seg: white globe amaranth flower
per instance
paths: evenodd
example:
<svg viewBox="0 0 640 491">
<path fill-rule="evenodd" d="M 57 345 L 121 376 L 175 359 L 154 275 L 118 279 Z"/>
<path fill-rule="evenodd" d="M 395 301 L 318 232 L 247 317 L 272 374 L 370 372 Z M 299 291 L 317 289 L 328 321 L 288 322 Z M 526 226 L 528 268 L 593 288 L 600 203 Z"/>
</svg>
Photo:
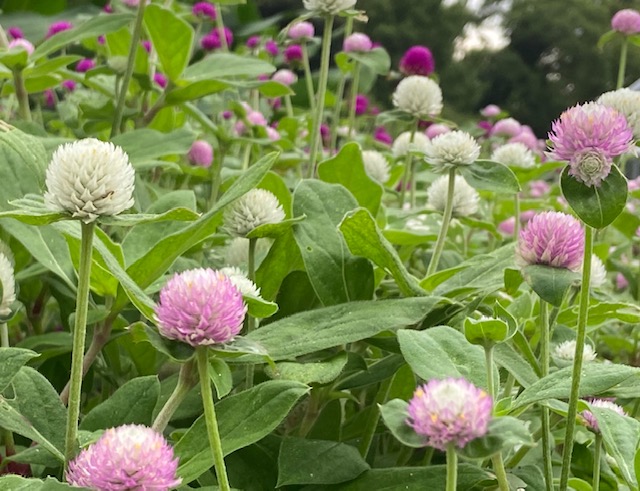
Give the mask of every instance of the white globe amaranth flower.
<svg viewBox="0 0 640 491">
<path fill-rule="evenodd" d="M 391 149 L 393 157 L 397 159 L 401 157 L 405 157 L 409 151 L 425 153 L 429 143 L 429 138 L 424 134 L 420 132 L 415 132 L 413 136 L 413 141 L 411 141 L 411 132 L 407 131 L 408 132 L 401 133 L 394 141 Z"/>
<path fill-rule="evenodd" d="M 640 92 L 626 88 L 622 88 L 617 90 L 604 93 L 597 100 L 598 103 L 616 110 L 624 116 L 632 130 L 635 138 L 640 140 Z"/>
<path fill-rule="evenodd" d="M 480 198 L 478 192 L 468 184 L 462 176 L 456 176 L 455 180 L 453 202 L 453 216 L 464 217 L 472 215 L 477 212 Z M 449 175 L 438 177 L 427 190 L 428 200 L 428 204 L 433 208 L 444 213 L 448 193 Z"/>
<path fill-rule="evenodd" d="M 362 153 L 362 157 L 365 171 L 367 175 L 381 184 L 385 184 L 390 178 L 390 167 L 388 162 L 382 153 L 374 150 L 364 150 Z"/>
<path fill-rule="evenodd" d="M 474 138 L 467 132 L 458 130 L 440 135 L 429 141 L 425 152 L 426 156 L 426 161 L 433 166 L 435 171 L 445 171 L 452 167 L 472 165 L 479 158 L 480 152 L 480 147 Z"/>
<path fill-rule="evenodd" d="M 568 362 L 573 362 L 575 354 L 576 344 L 576 340 L 570 340 L 561 343 L 554 348 L 553 356 L 558 360 Z M 583 360 L 586 362 L 590 362 L 595 361 L 597 354 L 592 346 L 585 343 L 583 351 Z"/>
<path fill-rule="evenodd" d="M 416 117 L 425 119 L 430 117 L 439 115 L 443 108 L 443 101 L 442 92 L 438 84 L 430 78 L 418 75 L 414 75 L 405 78 L 399 83 L 394 92 L 392 99 L 395 107 Z"/>
<path fill-rule="evenodd" d="M 91 138 L 87 138 L 59 146 L 55 152 L 47 169 L 45 182 L 47 189 L 44 196 L 44 201 L 48 208 L 54 211 L 69 212 L 72 217 L 81 219 L 85 223 L 93 222 L 100 217 L 117 215 L 133 206 L 134 202 L 133 195 L 135 179 L 135 171 L 123 149 L 110 143 Z"/>
<path fill-rule="evenodd" d="M 591 261 L 591 272 L 589 284 L 592 289 L 598 288 L 604 285 L 607 281 L 607 272 L 606 268 L 604 264 L 597 255 L 593 254 Z M 581 275 L 583 270 L 582 264 L 579 271 Z"/>
<path fill-rule="evenodd" d="M 261 225 L 278 223 L 284 220 L 285 214 L 283 209 L 276 196 L 272 193 L 263 189 L 252 189 L 247 193 L 230 205 L 224 213 L 224 228 L 232 235 L 238 237 L 244 237 L 254 229 Z"/>
<path fill-rule="evenodd" d="M 303 0 L 303 5 L 307 10 L 320 12 L 334 15 L 342 11 L 350 9 L 354 7 L 357 0 Z"/>
<path fill-rule="evenodd" d="M 536 159 L 532 151 L 528 147 L 521 143 L 517 142 L 507 143 L 496 148 L 491 155 L 490 160 L 501 163 L 504 165 L 509 166 L 523 168 L 532 168 L 536 163 Z"/>
<path fill-rule="evenodd" d="M 260 290 L 253 281 L 248 278 L 246 273 L 238 267 L 234 266 L 221 268 L 219 271 L 229 278 L 236 288 L 241 292 L 243 296 L 250 296 L 258 298 L 260 297 Z"/>
<path fill-rule="evenodd" d="M 0 252 L 0 282 L 2 286 L 2 298 L 0 304 L 0 316 L 4 317 L 9 315 L 11 312 L 11 306 L 15 301 L 16 298 L 15 293 L 15 287 L 14 268 L 9 258 L 4 254 Z"/>
</svg>

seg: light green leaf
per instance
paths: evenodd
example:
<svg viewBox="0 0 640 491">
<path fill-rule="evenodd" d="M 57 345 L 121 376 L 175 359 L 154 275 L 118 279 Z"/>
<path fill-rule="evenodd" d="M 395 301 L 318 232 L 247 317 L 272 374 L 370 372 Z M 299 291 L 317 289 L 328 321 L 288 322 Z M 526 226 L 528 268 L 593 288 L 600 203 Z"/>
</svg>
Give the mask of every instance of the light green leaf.
<svg viewBox="0 0 640 491">
<path fill-rule="evenodd" d="M 193 28 L 184 20 L 171 10 L 152 3 L 146 9 L 144 15 L 144 25 L 150 37 L 155 51 L 164 73 L 173 83 L 180 78 L 188 64 L 192 46 L 194 34 Z"/>
<path fill-rule="evenodd" d="M 459 166 L 458 169 L 460 173 L 471 186 L 479 190 L 491 191 L 501 193 L 516 193 L 520 191 L 520 186 L 514 173 L 506 166 L 500 163 L 487 160 L 479 160 L 468 166 Z"/>
<path fill-rule="evenodd" d="M 564 268 L 557 268 L 541 265 L 532 265 L 524 267 L 522 271 L 525 280 L 540 297 L 543 300 L 557 307 L 561 305 L 565 295 L 569 287 L 580 279 L 580 274 Z"/>
<path fill-rule="evenodd" d="M 0 350 L 0 393 L 3 392 L 21 368 L 23 366 L 30 360 L 41 355 L 33 351 L 27 349 L 6 347 L 2 347 Z"/>
<path fill-rule="evenodd" d="M 286 380 L 291 380 L 306 384 L 316 383 L 321 384 L 327 384 L 335 380 L 341 373 L 347 362 L 347 357 L 346 353 L 340 353 L 332 357 L 324 360 L 303 363 L 291 362 L 285 362 L 277 363 L 275 369 L 269 366 L 265 367 L 265 372 L 271 379 Z"/>
</svg>

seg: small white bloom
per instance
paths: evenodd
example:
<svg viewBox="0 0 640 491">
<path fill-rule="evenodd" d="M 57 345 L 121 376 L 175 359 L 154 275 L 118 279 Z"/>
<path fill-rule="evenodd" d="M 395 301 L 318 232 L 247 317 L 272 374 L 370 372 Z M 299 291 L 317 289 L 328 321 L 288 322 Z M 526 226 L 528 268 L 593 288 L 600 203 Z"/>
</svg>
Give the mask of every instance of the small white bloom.
<svg viewBox="0 0 640 491">
<path fill-rule="evenodd" d="M 576 348 L 576 340 L 568 340 L 556 346 L 553 354 L 555 358 L 562 361 L 573 362 Z M 585 343 L 583 353 L 583 360 L 586 362 L 591 362 L 595 360 L 597 354 L 592 346 Z"/>
<path fill-rule="evenodd" d="M 304 7 L 308 10 L 313 11 L 317 11 L 328 14 L 334 15 L 342 11 L 350 9 L 354 7 L 357 0 L 303 0 Z"/>
<path fill-rule="evenodd" d="M 88 138 L 59 146 L 53 155 L 46 173 L 46 191 L 44 197 L 45 203 L 50 210 L 67 212 L 86 223 L 94 221 L 101 216 L 111 216 L 116 215 L 130 208 L 134 203 L 133 197 L 135 172 L 126 153 L 119 147 L 109 142 L 103 142 L 93 138 Z"/>
<path fill-rule="evenodd" d="M 416 117 L 425 118 L 436 116 L 443 110 L 443 104 L 442 91 L 437 83 L 428 77 L 414 75 L 403 79 L 397 86 L 392 98 L 394 106 Z"/>
<path fill-rule="evenodd" d="M 239 237 L 244 237 L 254 229 L 261 225 L 281 222 L 285 217 L 284 210 L 275 195 L 268 191 L 263 189 L 253 189 L 230 205 L 224 213 L 224 221 L 225 227 L 231 235 Z"/>
<path fill-rule="evenodd" d="M 433 166 L 435 171 L 443 171 L 451 167 L 460 166 L 471 165 L 479 158 L 480 152 L 480 147 L 474 138 L 466 132 L 457 130 L 440 135 L 429 141 L 426 150 L 426 161 Z"/>
<path fill-rule="evenodd" d="M 390 176 L 389 164 L 383 154 L 374 150 L 366 150 L 362 152 L 363 163 L 366 173 L 373 179 L 383 184 L 389 180 Z"/>
<path fill-rule="evenodd" d="M 626 88 L 622 88 L 617 90 L 604 93 L 598 98 L 597 102 L 603 105 L 614 109 L 623 115 L 632 129 L 635 138 L 640 138 L 640 92 Z"/>
<path fill-rule="evenodd" d="M 604 264 L 597 255 L 593 254 L 591 262 L 591 272 L 589 284 L 592 289 L 598 288 L 605 284 L 607 280 L 607 272 L 606 268 Z M 582 274 L 582 265 L 579 270 Z"/>
<path fill-rule="evenodd" d="M 479 199 L 479 195 L 475 189 L 470 186 L 462 176 L 456 176 L 455 180 L 453 202 L 453 215 L 459 217 L 463 217 L 471 215 L 478 211 Z M 448 191 L 449 177 L 447 174 L 436 179 L 429 188 L 427 192 L 428 196 L 428 204 L 433 208 L 441 212 L 444 211 L 447 199 Z"/>
<path fill-rule="evenodd" d="M 8 257 L 4 254 L 0 252 L 0 282 L 2 286 L 2 298 L 0 304 L 0 316 L 8 316 L 11 312 L 11 306 L 15 300 L 15 288 L 14 269 L 12 264 Z"/>
<path fill-rule="evenodd" d="M 504 165 L 522 168 L 531 168 L 537 163 L 534 155 L 528 147 L 523 144 L 518 142 L 513 143 L 507 143 L 495 149 L 492 154 L 490 160 L 504 164 Z"/>
<path fill-rule="evenodd" d="M 253 281 L 248 278 L 245 272 L 238 267 L 233 266 L 229 267 L 225 267 L 219 270 L 222 273 L 227 276 L 236 287 L 241 292 L 243 296 L 250 296 L 258 298 L 260 297 L 260 290 Z"/>
<path fill-rule="evenodd" d="M 355 128 L 351 128 L 351 129 L 346 125 L 342 125 L 337 128 L 337 132 L 338 136 L 345 138 L 354 138 L 357 134 L 357 132 Z"/>
<path fill-rule="evenodd" d="M 404 132 L 395 139 L 392 145 L 392 155 L 397 159 L 401 157 L 405 157 L 408 151 L 425 153 L 429 143 L 428 137 L 420 132 L 415 132 L 413 136 L 413 140 L 410 144 L 411 136 L 411 132 Z"/>
</svg>

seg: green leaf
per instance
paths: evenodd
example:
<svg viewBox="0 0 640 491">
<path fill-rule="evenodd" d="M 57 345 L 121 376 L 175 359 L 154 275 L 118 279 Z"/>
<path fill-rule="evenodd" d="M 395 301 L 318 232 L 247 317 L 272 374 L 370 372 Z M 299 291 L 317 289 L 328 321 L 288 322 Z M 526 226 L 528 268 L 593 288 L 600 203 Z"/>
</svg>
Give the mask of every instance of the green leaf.
<svg viewBox="0 0 640 491">
<path fill-rule="evenodd" d="M 44 187 L 45 174 L 49 156 L 43 145 L 39 139 L 3 123 L 0 127 L 0 160 L 3 164 L 0 168 L 0 191 L 3 198 L 0 208 L 8 211 L 7 201 L 14 199 L 19 199 L 30 193 L 41 194 Z"/>
<path fill-rule="evenodd" d="M 194 353 L 194 349 L 189 345 L 176 341 L 167 339 L 160 335 L 157 330 L 141 322 L 137 322 L 129 327 L 132 338 L 135 343 L 144 342 L 151 344 L 156 350 L 165 355 L 175 362 L 182 363 L 193 357 Z"/>
<path fill-rule="evenodd" d="M 227 363 L 223 360 L 214 356 L 209 358 L 209 376 L 211 381 L 214 385 L 218 399 L 221 399 L 230 393 L 233 388 L 233 377 L 230 368 Z"/>
<path fill-rule="evenodd" d="M 29 225 L 33 225 L 37 226 L 51 224 L 69 217 L 68 213 L 58 212 L 54 212 L 45 206 L 42 195 L 27 194 L 24 198 L 9 201 L 10 205 L 17 209 L 8 211 L 0 212 L 0 218 L 12 218 Z"/>
<path fill-rule="evenodd" d="M 389 55 L 385 49 L 381 47 L 377 47 L 367 52 L 352 52 L 346 53 L 350 58 L 370 68 L 376 75 L 387 75 L 391 67 L 391 61 Z"/>
<path fill-rule="evenodd" d="M 466 339 L 472 344 L 486 347 L 503 342 L 510 337 L 510 329 L 506 322 L 500 319 L 490 318 L 472 319 L 474 318 L 466 318 L 464 322 L 464 334 Z"/>
<path fill-rule="evenodd" d="M 23 69 L 27 66 L 28 62 L 29 55 L 26 49 L 19 47 L 14 48 L 0 51 L 0 62 L 5 66 L 11 70 L 17 70 L 19 71 Z"/>
<path fill-rule="evenodd" d="M 256 78 L 261 75 L 274 73 L 276 69 L 274 65 L 256 57 L 244 56 L 228 53 L 215 53 L 209 55 L 202 60 L 191 65 L 185 70 L 183 79 L 192 81 L 196 80 L 227 79 L 233 79 L 239 77 L 245 77 Z"/>
<path fill-rule="evenodd" d="M 526 423 L 514 417 L 505 416 L 503 417 L 493 418 L 489 423 L 488 431 L 485 436 L 473 440 L 458 452 L 465 457 L 472 459 L 485 459 L 499 452 L 512 449 L 515 445 L 522 446 L 533 446 L 534 442 Z"/>
<path fill-rule="evenodd" d="M 261 289 L 261 294 L 264 299 L 271 300 L 275 299 L 279 289 L 284 279 L 293 271 L 300 271 L 304 269 L 304 264 L 297 244 L 291 230 L 289 230 L 283 235 L 277 238 L 272 245 L 267 255 L 260 265 L 256 272 L 256 283 Z"/>
<path fill-rule="evenodd" d="M 306 384 L 316 383 L 324 385 L 334 381 L 342 372 L 347 362 L 347 356 L 344 352 L 327 359 L 313 362 L 300 363 L 292 362 L 285 362 L 277 363 L 275 369 L 268 366 L 265 368 L 265 372 L 270 378 L 280 380 L 291 380 Z"/>
<path fill-rule="evenodd" d="M 20 369 L 30 360 L 41 355 L 33 351 L 27 349 L 6 347 L 2 347 L 0 350 L 0 393 L 4 391 L 11 382 Z"/>
<path fill-rule="evenodd" d="M 279 308 L 276 303 L 264 300 L 262 297 L 256 297 L 248 295 L 244 295 L 243 298 L 248 308 L 248 314 L 256 318 L 266 318 L 270 317 L 277 312 Z"/>
<path fill-rule="evenodd" d="M 153 412 L 160 394 L 160 384 L 156 375 L 131 379 L 120 387 L 104 402 L 93 408 L 81 421 L 80 430 L 93 431 L 129 424 L 139 424 L 148 426 L 152 425 Z"/>
<path fill-rule="evenodd" d="M 415 298 L 353 302 L 295 314 L 267 325 L 249 334 L 247 338 L 263 346 L 274 360 L 284 360 L 345 344 L 369 338 L 384 331 L 394 331 L 398 329 L 419 324 L 430 312 L 445 300 L 439 297 L 413 297 Z"/>
<path fill-rule="evenodd" d="M 512 347 L 507 342 L 494 347 L 494 359 L 497 364 L 505 369 L 514 376 L 518 383 L 525 388 L 531 385 L 537 381 L 538 377 L 534 368 Z"/>
<path fill-rule="evenodd" d="M 51 477 L 48 477 L 43 481 L 39 479 L 31 478 L 26 478 L 16 475 L 6 475 L 1 477 L 0 478 L 0 490 L 7 491 L 76 491 L 87 490 L 88 488 L 72 486 L 68 484 L 60 482 Z"/>
<path fill-rule="evenodd" d="M 471 186 L 479 190 L 491 191 L 499 193 L 516 193 L 520 191 L 520 186 L 514 173 L 506 166 L 500 163 L 487 160 L 479 160 L 468 166 L 459 166 L 458 170 L 468 183 Z"/>
<path fill-rule="evenodd" d="M 191 53 L 194 34 L 193 28 L 184 20 L 172 11 L 156 4 L 152 4 L 146 7 L 144 15 L 144 25 L 150 37 L 155 51 L 164 73 L 173 83 L 180 78 L 188 64 Z"/>
<path fill-rule="evenodd" d="M 564 268 L 557 268 L 541 265 L 531 265 L 523 268 L 522 272 L 525 280 L 535 292 L 539 295 L 541 299 L 557 307 L 561 305 L 567 290 L 571 285 L 580 280 L 580 274 Z"/>
<path fill-rule="evenodd" d="M 394 399 L 380 406 L 380 414 L 385 424 L 390 430 L 394 437 L 404 445 L 414 448 L 422 448 L 426 446 L 424 437 L 416 433 L 412 427 L 407 424 L 408 414 L 408 402 L 398 399 Z"/>
<path fill-rule="evenodd" d="M 600 37 L 597 43 L 597 48 L 601 49 L 608 43 L 612 40 L 617 36 L 619 35 L 619 32 L 614 30 L 609 30 Z"/>
<path fill-rule="evenodd" d="M 569 175 L 569 166 L 565 167 L 560 180 L 560 184 L 563 195 L 573 210 L 584 223 L 596 229 L 601 229 L 612 223 L 623 211 L 627 201 L 628 189 L 627 181 L 617 167 L 613 164 L 610 174 L 601 182 L 600 186 L 587 186 Z"/>
<path fill-rule="evenodd" d="M 57 70 L 63 68 L 76 61 L 81 59 L 81 57 L 76 55 L 61 56 L 58 56 L 52 59 L 47 60 L 32 66 L 28 67 L 23 71 L 23 75 L 26 79 L 31 78 L 35 78 L 48 75 Z"/>
<path fill-rule="evenodd" d="M 366 257 L 387 273 L 392 275 L 403 295 L 408 296 L 421 296 L 426 294 L 415 277 L 408 272 L 397 252 L 382 234 L 370 213 L 365 209 L 360 208 L 353 212 L 347 214 L 340 223 L 339 227 L 351 252 L 355 255 Z"/>
<path fill-rule="evenodd" d="M 194 133 L 185 128 L 181 128 L 177 130 L 167 133 L 160 132 L 152 129 L 144 128 L 127 132 L 114 137 L 111 141 L 116 145 L 121 146 L 127 153 L 131 162 L 134 167 L 138 164 L 171 155 L 181 156 L 186 155 L 196 137 Z"/>
<path fill-rule="evenodd" d="M 273 431 L 287 415 L 294 405 L 309 389 L 306 385 L 289 381 L 267 381 L 253 388 L 224 399 L 216 404 L 216 411 L 223 452 L 226 455 L 260 440 Z M 186 482 L 192 482 L 213 466 L 213 458 L 208 440 L 202 437 L 207 432 L 204 417 L 200 416 L 174 447 L 175 454 L 180 460 L 178 475 Z"/>
<path fill-rule="evenodd" d="M 303 216 L 293 218 L 284 220 L 277 223 L 267 223 L 259 226 L 250 231 L 246 236 L 248 238 L 275 238 L 285 234 L 293 226 L 303 221 L 307 217 Z"/>
<path fill-rule="evenodd" d="M 321 180 L 329 183 L 340 184 L 349 190 L 356 199 L 359 205 L 369 210 L 373 216 L 377 215 L 383 193 L 383 187 L 369 176 L 365 171 L 362 156 L 362 152 L 360 146 L 356 143 L 351 142 L 344 145 L 336 156 L 322 162 L 318 167 L 318 175 Z"/>
<path fill-rule="evenodd" d="M 165 99 L 167 105 L 173 105 L 180 104 L 184 102 L 199 99 L 205 96 L 220 92 L 230 87 L 232 85 L 228 82 L 217 80 L 200 80 L 177 87 L 169 90 Z"/>
</svg>

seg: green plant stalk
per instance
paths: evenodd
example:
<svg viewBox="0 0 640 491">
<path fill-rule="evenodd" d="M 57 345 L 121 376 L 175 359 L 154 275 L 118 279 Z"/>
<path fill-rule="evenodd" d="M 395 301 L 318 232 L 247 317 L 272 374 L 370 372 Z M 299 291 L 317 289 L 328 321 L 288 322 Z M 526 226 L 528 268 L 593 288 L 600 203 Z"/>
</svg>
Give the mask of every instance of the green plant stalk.
<svg viewBox="0 0 640 491">
<path fill-rule="evenodd" d="M 603 442 L 601 433 L 597 432 L 595 436 L 594 462 L 593 467 L 593 474 L 592 491 L 599 491 L 600 487 L 600 476 L 601 462 L 602 444 Z"/>
<path fill-rule="evenodd" d="M 7 456 L 15 454 L 15 444 L 12 431 L 6 429 L 2 429 L 2 435 L 3 441 L 5 445 L 5 455 Z M 4 348 L 10 347 L 9 341 L 8 328 L 7 323 L 2 323 L 0 326 L 0 345 Z"/>
<path fill-rule="evenodd" d="M 341 77 L 337 88 L 331 123 L 330 135 L 331 137 L 330 149 L 332 154 L 337 150 L 337 138 L 338 140 L 337 129 L 339 124 L 343 100 L 344 92 L 346 84 L 346 77 Z M 353 32 L 353 17 L 348 17 L 345 24 L 344 37 L 348 37 Z M 306 52 L 306 46 L 303 44 L 303 56 Z M 308 64 L 308 57 L 307 62 Z"/>
<path fill-rule="evenodd" d="M 196 350 L 197 361 L 199 374 L 207 433 L 214 461 L 219 488 L 223 491 L 231 491 L 224 461 L 224 456 L 217 423 L 209 373 L 208 346 L 199 346 Z"/>
<path fill-rule="evenodd" d="M 223 19 L 222 15 L 222 11 L 218 3 L 213 3 L 214 7 L 216 16 L 216 28 L 218 31 L 219 36 L 222 50 L 225 52 L 229 50 L 226 38 Z"/>
<path fill-rule="evenodd" d="M 31 111 L 29 105 L 28 93 L 26 89 L 25 83 L 21 69 L 13 70 L 13 77 L 15 93 L 18 103 L 19 114 L 22 120 L 27 121 L 32 121 Z"/>
<path fill-rule="evenodd" d="M 616 89 L 619 89 L 623 87 L 626 68 L 627 55 L 628 49 L 628 41 L 626 35 L 622 43 L 620 54 L 619 67 L 616 86 Z"/>
<path fill-rule="evenodd" d="M 147 1 L 139 1 L 137 14 L 131 40 L 131 43 L 128 55 L 126 67 L 117 99 L 116 109 L 110 135 L 110 139 L 119 134 L 121 126 L 128 88 L 132 77 L 135 63 L 135 59 L 138 47 L 138 43 L 141 36 L 144 13 Z"/>
<path fill-rule="evenodd" d="M 209 209 L 211 209 L 218 199 L 218 195 L 220 186 L 220 182 L 221 172 L 224 160 L 224 152 L 220 151 L 219 150 L 218 155 L 215 155 L 212 165 L 210 169 L 211 187 L 209 203 Z"/>
<path fill-rule="evenodd" d="M 427 277 L 435 273 L 444 247 L 449 226 L 452 217 L 453 207 L 453 199 L 455 188 L 455 180 L 456 170 L 453 166 L 449 171 L 449 176 L 447 200 L 445 205 L 445 209 L 443 215 L 443 221 L 441 229 L 427 271 Z"/>
<path fill-rule="evenodd" d="M 68 465 L 69 461 L 75 457 L 77 445 L 77 438 L 80 409 L 84 354 L 90 282 L 90 276 L 92 260 L 92 247 L 95 222 L 87 223 L 81 222 L 81 245 L 76 304 L 76 309 L 73 336 L 69 399 L 65 444 L 65 469 Z"/>
<path fill-rule="evenodd" d="M 501 452 L 499 452 L 494 455 L 491 458 L 493 466 L 493 470 L 496 476 L 498 483 L 498 487 L 500 491 L 508 491 L 510 490 L 504 463 Z"/>
<path fill-rule="evenodd" d="M 410 151 L 408 150 L 405 159 L 405 166 L 403 176 L 401 183 L 400 198 L 400 204 L 401 206 L 405 204 L 406 195 L 406 191 L 409 184 L 412 180 L 412 163 L 413 157 Z M 414 141 L 415 134 L 417 131 L 418 122 L 416 119 L 412 125 L 409 141 L 408 149 L 411 147 Z"/>
<path fill-rule="evenodd" d="M 333 15 L 326 15 L 325 18 L 321 52 L 321 62 L 314 118 L 310 138 L 310 172 L 309 177 L 313 177 L 315 174 L 321 140 L 320 135 L 320 129 L 322 121 L 326 91 L 327 87 L 330 58 L 331 40 L 334 17 Z"/>
<path fill-rule="evenodd" d="M 360 79 L 360 63 L 356 62 L 354 66 L 354 70 L 353 79 L 351 87 L 349 115 L 348 126 L 348 137 L 352 139 L 353 132 L 355 127 L 356 109 L 358 90 Z"/>
<path fill-rule="evenodd" d="M 514 238 L 516 242 L 518 241 L 520 232 L 521 224 L 520 217 L 521 213 L 520 208 L 520 197 L 518 192 L 514 196 L 514 215 L 515 219 L 514 224 Z"/>
<path fill-rule="evenodd" d="M 192 358 L 181 366 L 176 387 L 154 420 L 152 428 L 158 432 L 163 433 L 167 426 L 171 418 L 196 382 L 194 376 L 195 360 Z"/>
<path fill-rule="evenodd" d="M 551 455 L 551 451 L 549 409 L 545 406 L 540 406 L 541 412 L 543 464 L 543 471 L 545 478 L 546 491 L 553 491 L 553 472 Z M 540 299 L 540 314 L 541 344 L 540 357 L 541 377 L 547 376 L 549 372 L 550 329 L 548 319 L 548 311 L 547 304 L 544 300 Z"/>
<path fill-rule="evenodd" d="M 456 491 L 457 487 L 457 455 L 455 449 L 455 445 L 451 443 L 447 446 L 446 455 L 446 491 Z"/>
<path fill-rule="evenodd" d="M 494 344 L 489 345 L 484 347 L 487 376 L 487 389 L 492 400 L 495 400 L 496 389 L 494 379 L 493 366 L 494 368 L 493 357 L 493 352 Z M 491 457 L 495 474 L 497 478 L 500 491 L 509 491 L 509 486 L 501 452 L 498 452 Z"/>
<path fill-rule="evenodd" d="M 512 391 L 515 383 L 515 377 L 510 373 L 509 373 L 506 380 L 504 385 L 502 394 L 502 398 L 510 397 Z"/>
<path fill-rule="evenodd" d="M 257 238 L 250 238 L 248 248 L 248 277 L 253 283 L 255 280 L 255 255 L 257 240 Z M 245 384 L 247 389 L 253 388 L 254 376 L 254 363 L 249 363 L 246 367 Z M 256 319 L 248 313 L 247 315 L 247 328 L 246 333 L 248 334 L 254 330 L 256 326 Z"/>
<path fill-rule="evenodd" d="M 302 43 L 303 67 L 308 98 L 309 107 L 311 112 L 314 113 L 315 109 L 315 92 L 312 75 L 310 65 L 308 51 L 306 43 Z"/>
<path fill-rule="evenodd" d="M 368 416 L 365 426 L 362 438 L 360 442 L 359 449 L 360 455 L 366 460 L 368 454 L 371 446 L 380 417 L 380 412 L 377 404 L 382 404 L 387 401 L 391 385 L 392 378 L 388 378 L 381 383 L 378 390 L 373 404 Z"/>
<path fill-rule="evenodd" d="M 247 141 L 244 151 L 242 161 L 242 170 L 245 171 L 249 168 L 249 166 L 251 158 L 252 147 L 252 143 L 248 142 Z"/>
<path fill-rule="evenodd" d="M 291 98 L 292 97 L 288 94 L 284 96 L 285 101 L 285 105 L 287 113 L 287 116 L 292 118 L 294 116 L 292 103 Z"/>
<path fill-rule="evenodd" d="M 567 416 L 567 424 L 565 436 L 560 484 L 560 491 L 567 491 L 573 446 L 573 442 L 577 413 L 577 408 L 583 360 L 583 356 L 586 334 L 586 327 L 588 316 L 588 311 L 593 241 L 593 228 L 585 224 L 585 239 L 579 311 L 577 328 L 576 347 L 573 366 L 571 391 Z"/>
</svg>

